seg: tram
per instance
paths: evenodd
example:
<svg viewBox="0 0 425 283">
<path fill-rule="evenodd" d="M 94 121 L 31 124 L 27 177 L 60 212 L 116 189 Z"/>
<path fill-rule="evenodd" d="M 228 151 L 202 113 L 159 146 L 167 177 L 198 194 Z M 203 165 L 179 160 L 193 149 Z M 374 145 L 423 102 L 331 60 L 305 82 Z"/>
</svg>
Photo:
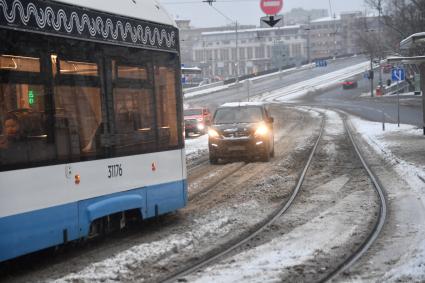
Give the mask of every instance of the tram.
<svg viewBox="0 0 425 283">
<path fill-rule="evenodd" d="M 39 250 L 90 237 L 114 228 L 123 228 L 130 218 L 139 217 L 146 219 L 178 210 L 187 204 L 187 183 L 183 134 L 181 78 L 178 31 L 174 22 L 161 5 L 155 0 L 128 0 L 116 1 L 94 0 L 0 0 L 0 249 L 0 263 Z"/>
</svg>

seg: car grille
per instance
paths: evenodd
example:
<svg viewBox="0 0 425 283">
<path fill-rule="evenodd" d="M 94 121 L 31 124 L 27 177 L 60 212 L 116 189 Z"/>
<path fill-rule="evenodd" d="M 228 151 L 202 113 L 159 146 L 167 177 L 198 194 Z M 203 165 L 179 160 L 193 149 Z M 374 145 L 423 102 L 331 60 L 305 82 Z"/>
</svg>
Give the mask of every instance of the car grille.
<svg viewBox="0 0 425 283">
<path fill-rule="evenodd" d="M 228 138 L 238 138 L 249 137 L 250 135 L 251 134 L 247 131 L 239 131 L 235 132 L 232 132 L 228 133 L 224 132 L 223 135 L 223 137 Z"/>
<path fill-rule="evenodd" d="M 195 119 L 188 119 L 190 120 L 185 120 L 185 124 L 188 125 L 195 125 L 199 122 Z"/>
</svg>

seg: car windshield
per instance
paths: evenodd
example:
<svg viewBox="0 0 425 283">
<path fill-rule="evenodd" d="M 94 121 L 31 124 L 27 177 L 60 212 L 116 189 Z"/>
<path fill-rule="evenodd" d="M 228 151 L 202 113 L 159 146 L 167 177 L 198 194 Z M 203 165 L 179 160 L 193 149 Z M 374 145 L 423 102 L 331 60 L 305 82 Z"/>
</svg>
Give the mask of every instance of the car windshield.
<svg viewBox="0 0 425 283">
<path fill-rule="evenodd" d="M 218 109 L 215 115 L 214 122 L 216 124 L 223 124 L 244 123 L 254 123 L 262 121 L 262 113 L 261 108 L 257 107 L 231 107 L 227 108 Z"/>
<path fill-rule="evenodd" d="M 188 110 L 184 110 L 184 116 L 189 116 L 202 115 L 202 109 L 186 109 Z"/>
</svg>

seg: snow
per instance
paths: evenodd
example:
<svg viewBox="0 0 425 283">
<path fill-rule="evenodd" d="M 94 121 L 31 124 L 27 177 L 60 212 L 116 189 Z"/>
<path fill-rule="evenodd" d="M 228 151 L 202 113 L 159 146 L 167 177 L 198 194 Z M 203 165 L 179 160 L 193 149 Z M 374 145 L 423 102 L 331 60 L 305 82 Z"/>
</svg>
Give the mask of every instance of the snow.
<svg viewBox="0 0 425 283">
<path fill-rule="evenodd" d="M 344 125 L 341 119 L 340 118 L 339 114 L 333 111 L 327 111 L 326 113 L 327 119 L 327 123 L 328 127 L 326 127 L 325 132 L 329 135 L 340 135 L 344 134 Z"/>
<path fill-rule="evenodd" d="M 185 140 L 185 143 L 186 155 L 188 159 L 195 159 L 200 157 L 200 156 L 205 154 L 208 150 L 208 135 L 202 135 L 202 136 L 194 138 L 189 138 Z"/>
<path fill-rule="evenodd" d="M 409 96 L 422 97 L 422 93 L 418 95 L 413 92 L 407 92 L 403 93 L 399 93 L 399 96 Z M 394 93 L 386 94 L 383 96 L 376 96 L 376 93 L 374 93 L 374 97 L 376 98 L 383 97 L 393 96 L 397 96 L 397 93 Z M 361 97 L 369 97 L 371 96 L 370 92 L 365 92 L 361 94 Z"/>
<path fill-rule="evenodd" d="M 375 150 L 379 154 L 385 159 L 408 184 L 411 189 L 415 192 L 425 206 L 425 168 L 424 163 L 420 164 L 415 163 L 404 160 L 392 152 L 392 148 L 401 147 L 409 147 L 409 143 L 398 144 L 396 138 L 394 141 L 394 136 L 399 136 L 412 142 L 423 140 L 423 134 L 422 130 L 410 125 L 401 125 L 399 129 L 395 124 L 386 124 L 386 131 L 383 132 L 381 123 L 368 122 L 354 117 L 351 121 L 357 130 Z M 400 264 L 385 274 L 383 282 L 425 282 L 425 241 L 424 239 L 412 256 L 409 252 L 405 257 L 400 259 Z"/>
<path fill-rule="evenodd" d="M 125 278 L 130 277 L 133 269 L 142 267 L 144 262 L 153 260 L 156 258 L 160 258 L 170 254 L 177 254 L 181 251 L 189 249 L 194 249 L 201 239 L 210 237 L 215 238 L 221 237 L 228 233 L 242 223 L 234 218 L 237 213 L 232 209 L 226 210 L 215 210 L 206 216 L 194 220 L 190 227 L 180 234 L 172 234 L 160 240 L 133 246 L 132 248 L 119 252 L 113 256 L 101 261 L 90 264 L 84 269 L 70 274 L 66 276 L 52 281 L 56 283 L 69 282 L 102 282 L 121 281 Z M 258 203 L 252 202 L 242 204 L 236 209 L 247 209 L 247 205 L 252 210 L 258 209 Z M 245 222 L 251 222 L 247 219 L 244 219 Z M 251 221 L 256 220 L 251 216 Z"/>
<path fill-rule="evenodd" d="M 200 91 L 196 91 L 184 94 L 184 97 L 187 98 L 198 96 L 206 94 L 214 93 L 215 92 L 222 91 L 229 88 L 229 87 L 234 84 L 231 84 L 227 85 L 223 85 L 214 87 L 201 90 Z"/>
<path fill-rule="evenodd" d="M 425 184 L 421 179 L 425 180 L 425 167 L 419 167 L 419 166 L 408 162 L 404 160 L 402 160 L 391 152 L 391 146 L 398 146 L 393 142 L 389 141 L 388 137 L 395 134 L 399 134 L 404 136 L 419 137 L 423 135 L 422 129 L 418 129 L 417 127 L 409 125 L 400 125 L 400 129 L 396 124 L 385 124 L 386 129 L 384 133 L 382 130 L 382 123 L 372 122 L 367 121 L 356 118 L 353 118 L 352 121 L 357 130 L 382 157 L 394 166 L 394 167 L 401 177 L 406 180 L 410 187 L 414 189 L 423 199 L 425 205 Z"/>
<path fill-rule="evenodd" d="M 296 99 L 309 93 L 313 93 L 319 90 L 322 90 L 340 83 L 340 81 L 344 80 L 364 72 L 364 69 L 368 67 L 369 62 L 363 62 L 346 68 L 307 80 L 294 84 L 288 86 L 272 92 L 267 94 L 263 94 L 254 98 L 254 100 L 260 101 L 277 102 L 288 102 Z"/>
<path fill-rule="evenodd" d="M 312 68 L 314 67 L 314 63 L 310 63 L 312 64 L 307 64 L 302 66 L 298 68 L 295 67 L 280 71 L 281 72 L 276 72 L 259 76 L 252 78 L 240 81 L 239 84 L 243 84 L 245 81 L 249 81 L 253 83 L 254 83 L 258 80 L 259 81 L 266 79 L 270 79 L 273 77 L 275 77 L 289 73 L 297 71 L 300 71 Z M 225 90 L 236 85 L 238 83 L 231 83 L 233 84 L 223 85 L 217 86 L 187 93 L 183 94 L 185 98 L 189 98 L 197 96 L 209 94 Z"/>
<path fill-rule="evenodd" d="M 293 25 L 291 26 L 278 27 L 270 28 L 262 28 L 246 29 L 238 30 L 238 33 L 244 33 L 249 32 L 254 33 L 252 32 L 273 31 L 281 30 L 294 29 L 299 29 L 300 27 L 300 25 Z M 228 30 L 226 31 L 222 31 L 206 32 L 202 32 L 203 37 L 204 36 L 217 35 L 230 34 L 234 34 L 235 32 L 235 30 Z"/>
<path fill-rule="evenodd" d="M 263 102 L 232 102 L 230 103 L 226 103 L 220 106 L 221 107 L 237 107 L 254 106 L 262 106 L 266 104 Z"/>
<path fill-rule="evenodd" d="M 282 278 L 280 276 L 283 268 L 294 266 L 304 263 L 308 260 L 312 260 L 318 252 L 323 253 L 332 253 L 332 247 L 340 245 L 349 240 L 357 230 L 357 226 L 353 224 L 351 213 L 336 213 L 356 204 L 361 196 L 361 192 L 350 194 L 335 206 L 324 212 L 305 224 L 297 227 L 290 232 L 267 243 L 241 253 L 228 259 L 221 263 L 212 266 L 208 268 L 201 274 L 188 277 L 189 282 L 281 282 Z M 342 176 L 331 183 L 323 185 L 329 187 L 334 185 L 336 191 L 348 181 L 347 176 Z M 368 213 L 365 211 L 359 211 L 363 215 Z M 325 222 L 327 229 L 322 229 Z"/>
</svg>

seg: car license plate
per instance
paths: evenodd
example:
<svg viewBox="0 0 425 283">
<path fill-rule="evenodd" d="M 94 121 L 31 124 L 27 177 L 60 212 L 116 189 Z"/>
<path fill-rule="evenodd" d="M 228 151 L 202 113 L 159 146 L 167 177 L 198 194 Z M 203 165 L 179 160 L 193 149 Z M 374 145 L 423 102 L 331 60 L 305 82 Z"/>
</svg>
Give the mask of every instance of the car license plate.
<svg viewBox="0 0 425 283">
<path fill-rule="evenodd" d="M 229 151 L 242 151 L 246 149 L 245 146 L 231 146 L 227 149 L 229 149 Z"/>
</svg>

